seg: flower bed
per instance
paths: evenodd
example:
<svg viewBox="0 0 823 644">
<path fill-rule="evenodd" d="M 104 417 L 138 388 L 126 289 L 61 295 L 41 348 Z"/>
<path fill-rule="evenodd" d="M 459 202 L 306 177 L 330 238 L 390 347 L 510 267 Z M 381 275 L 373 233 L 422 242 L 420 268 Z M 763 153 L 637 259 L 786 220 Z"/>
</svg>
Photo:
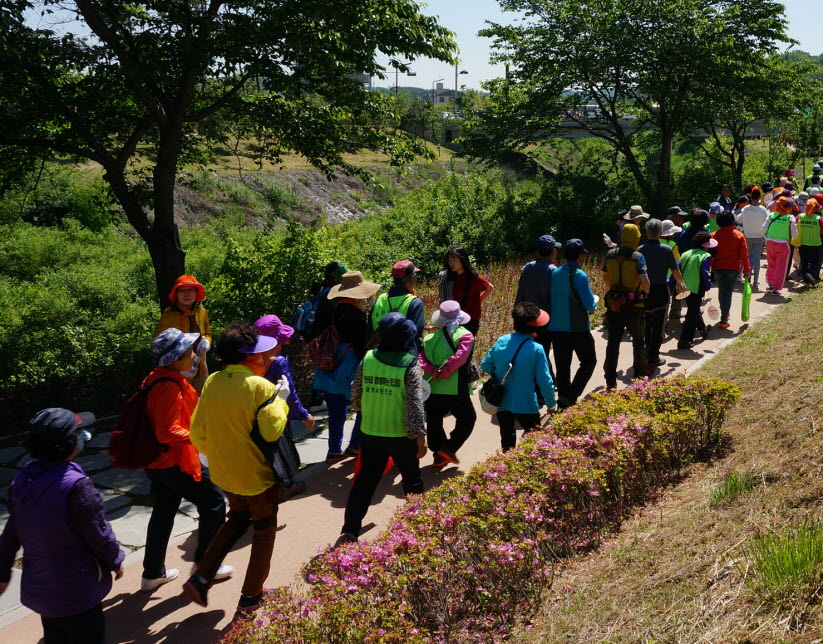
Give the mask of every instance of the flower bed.
<svg viewBox="0 0 823 644">
<path fill-rule="evenodd" d="M 666 380 L 640 381 L 621 391 L 598 395 L 553 418 L 552 425 L 532 433 L 508 453 L 494 455 L 462 477 L 451 479 L 424 495 L 413 497 L 396 513 L 385 533 L 373 540 L 326 550 L 303 568 L 311 589 L 279 588 L 253 621 L 237 623 L 223 641 L 234 643 L 271 642 L 392 643 L 488 641 L 509 632 L 516 620 L 526 618 L 540 603 L 542 591 L 551 585 L 556 561 L 597 546 L 605 533 L 615 530 L 632 507 L 648 499 L 688 463 L 717 444 L 723 417 L 740 394 L 732 384 L 714 380 L 678 377 Z"/>
</svg>

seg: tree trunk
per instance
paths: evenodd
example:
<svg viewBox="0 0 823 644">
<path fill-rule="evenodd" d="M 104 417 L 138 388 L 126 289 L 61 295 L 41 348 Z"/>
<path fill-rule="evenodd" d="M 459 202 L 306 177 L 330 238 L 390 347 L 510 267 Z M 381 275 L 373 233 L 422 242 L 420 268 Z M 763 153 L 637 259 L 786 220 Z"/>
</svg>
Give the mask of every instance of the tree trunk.
<svg viewBox="0 0 823 644">
<path fill-rule="evenodd" d="M 154 220 L 150 237 L 146 241 L 155 271 L 156 283 L 161 310 L 170 305 L 168 295 L 176 279 L 185 272 L 185 253 L 180 246 L 176 227 L 174 221 L 174 192 L 181 137 L 181 127 L 171 126 L 167 131 L 161 132 L 157 160 L 153 173 Z"/>
<path fill-rule="evenodd" d="M 658 168 L 656 187 L 651 209 L 652 214 L 657 218 L 664 219 L 666 211 L 669 205 L 668 203 L 671 184 L 671 164 L 673 144 L 673 133 L 670 128 L 664 128 L 661 128 L 661 145 L 660 160 Z"/>
</svg>

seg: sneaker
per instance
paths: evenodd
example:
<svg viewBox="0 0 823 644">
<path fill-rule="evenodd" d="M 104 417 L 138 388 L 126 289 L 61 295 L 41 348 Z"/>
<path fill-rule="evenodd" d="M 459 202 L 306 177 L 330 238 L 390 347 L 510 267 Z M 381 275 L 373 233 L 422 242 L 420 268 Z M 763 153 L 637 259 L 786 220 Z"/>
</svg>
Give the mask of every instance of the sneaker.
<svg viewBox="0 0 823 644">
<path fill-rule="evenodd" d="M 208 582 L 196 574 L 191 576 L 187 582 L 183 586 L 184 594 L 193 602 L 203 607 L 207 607 Z"/>
<path fill-rule="evenodd" d="M 609 390 L 613 390 L 617 388 L 617 381 L 615 380 L 611 380 L 607 379 L 606 384 L 606 389 Z"/>
<path fill-rule="evenodd" d="M 213 580 L 215 581 L 219 581 L 230 578 L 234 572 L 234 567 L 230 565 L 226 564 L 221 564 L 218 568 Z"/>
<path fill-rule="evenodd" d="M 344 453 L 336 453 L 328 452 L 325 461 L 326 464 L 330 465 L 338 463 L 348 458 Z"/>
<path fill-rule="evenodd" d="M 693 348 L 693 344 L 690 342 L 686 342 L 678 341 L 677 345 L 677 349 L 680 350 L 690 350 Z"/>
<path fill-rule="evenodd" d="M 174 580 L 179 576 L 179 570 L 175 569 L 167 569 L 164 576 L 150 579 L 143 577 L 141 580 L 141 592 L 152 592 L 161 586 Z"/>
<path fill-rule="evenodd" d="M 249 596 L 241 594 L 237 607 L 237 612 L 251 612 L 257 610 L 261 605 L 264 599 L 264 597 L 269 591 L 265 588 L 262 592 L 254 596 Z"/>
<path fill-rule="evenodd" d="M 803 277 L 804 281 L 808 284 L 812 285 L 816 282 L 815 281 L 814 277 L 809 273 L 805 273 Z"/>
<path fill-rule="evenodd" d="M 649 360 L 648 363 L 649 365 L 654 367 L 658 367 L 662 366 L 666 364 L 666 360 L 658 357 L 658 358 L 653 360 Z"/>
<path fill-rule="evenodd" d="M 449 463 L 455 464 L 459 464 L 460 462 L 455 453 L 445 449 L 441 449 L 436 452 L 436 456 Z"/>
<path fill-rule="evenodd" d="M 309 407 L 309 412 L 312 413 L 327 411 L 327 405 L 325 401 L 322 401 L 321 403 L 313 405 Z"/>
<path fill-rule="evenodd" d="M 450 462 L 441 456 L 436 452 L 435 452 L 433 456 L 433 461 L 432 465 L 436 468 L 442 468 Z"/>
<path fill-rule="evenodd" d="M 359 449 L 354 448 L 350 447 L 348 447 L 344 450 L 343 454 L 348 457 L 357 457 L 358 453 L 359 453 Z"/>
<path fill-rule="evenodd" d="M 730 327 L 730 325 L 728 322 L 722 321 L 717 324 L 718 328 L 726 329 Z"/>
</svg>

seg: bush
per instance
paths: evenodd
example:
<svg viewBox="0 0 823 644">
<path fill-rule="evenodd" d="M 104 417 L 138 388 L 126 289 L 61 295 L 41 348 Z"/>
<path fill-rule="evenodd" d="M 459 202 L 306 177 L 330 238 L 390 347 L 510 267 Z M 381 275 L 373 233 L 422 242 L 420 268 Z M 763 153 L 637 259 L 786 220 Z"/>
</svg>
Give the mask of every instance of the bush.
<svg viewBox="0 0 823 644">
<path fill-rule="evenodd" d="M 551 425 L 528 435 L 516 448 L 474 467 L 465 477 L 451 479 L 427 494 L 412 497 L 395 514 L 386 531 L 375 540 L 327 550 L 305 566 L 304 573 L 311 586 L 307 593 L 295 588 L 278 589 L 274 599 L 266 603 L 257 620 L 238 624 L 226 637 L 226 642 L 477 642 L 507 636 L 516 619 L 526 619 L 539 605 L 542 591 L 550 586 L 557 558 L 590 550 L 629 513 L 631 506 L 656 493 L 686 462 L 716 445 L 721 420 L 740 393 L 731 385 L 714 380 L 678 378 L 665 381 L 641 381 L 622 391 L 600 395 L 577 410 L 557 416 Z"/>
</svg>

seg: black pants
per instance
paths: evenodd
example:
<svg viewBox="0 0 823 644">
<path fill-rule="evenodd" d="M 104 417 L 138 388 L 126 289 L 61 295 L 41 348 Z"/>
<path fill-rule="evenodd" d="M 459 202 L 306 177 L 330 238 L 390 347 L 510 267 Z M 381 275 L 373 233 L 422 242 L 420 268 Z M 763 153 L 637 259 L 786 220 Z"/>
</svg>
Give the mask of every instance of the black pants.
<svg viewBox="0 0 823 644">
<path fill-rule="evenodd" d="M 687 310 L 683 326 L 681 331 L 680 342 L 685 343 L 690 343 L 693 341 L 696 331 L 704 332 L 707 327 L 702 317 L 701 310 L 701 306 L 703 298 L 703 294 L 697 293 L 691 293 L 685 300 L 687 306 Z"/>
<path fill-rule="evenodd" d="M 210 480 L 205 469 L 200 481 L 196 481 L 192 476 L 183 472 L 177 466 L 170 468 L 145 470 L 151 482 L 151 493 L 154 498 L 153 508 L 147 531 L 147 538 L 144 559 L 144 577 L 154 579 L 165 575 L 165 556 L 176 513 L 183 498 L 196 506 L 199 515 L 198 534 L 198 543 L 194 558 L 195 564 L 201 560 L 209 544 L 225 520 L 226 514 L 226 506 L 222 493 Z"/>
<path fill-rule="evenodd" d="M 105 622 L 101 603 L 86 612 L 70 616 L 55 618 L 40 617 L 44 631 L 44 644 L 105 644 Z M 66 592 L 71 592 L 67 587 Z"/>
<path fill-rule="evenodd" d="M 667 285 L 654 285 L 651 289 L 645 305 L 645 338 L 647 361 L 653 363 L 658 361 L 660 349 L 663 337 L 663 333 L 670 297 Z"/>
<path fill-rule="evenodd" d="M 451 395 L 438 394 L 432 393 L 425 403 L 428 447 L 433 453 L 441 449 L 456 453 L 472 433 L 476 420 L 476 414 L 467 387 L 461 387 L 461 394 Z M 449 438 L 446 437 L 444 426 L 444 418 L 449 412 L 455 417 L 455 427 Z"/>
<path fill-rule="evenodd" d="M 424 490 L 422 475 L 417 454 L 417 444 L 415 440 L 402 437 L 386 437 L 369 435 L 364 433 L 362 437 L 360 455 L 362 468 L 356 477 L 348 498 L 344 519 L 343 532 L 359 536 L 364 518 L 371 503 L 374 493 L 381 478 L 389 457 L 393 459 L 401 474 L 404 494 L 421 494 Z"/>
<path fill-rule="evenodd" d="M 594 339 L 590 331 L 578 332 L 567 332 L 553 331 L 554 354 L 557 374 L 555 382 L 558 394 L 558 405 L 563 406 L 573 405 L 582 394 L 593 373 L 597 363 Z M 571 380 L 571 364 L 573 355 L 576 355 L 580 363 L 573 380 Z"/>
<path fill-rule="evenodd" d="M 801 279 L 805 274 L 810 274 L 815 281 L 820 280 L 821 260 L 821 253 L 823 246 L 801 246 L 799 250 L 801 263 L 800 265 Z"/>
<path fill-rule="evenodd" d="M 521 427 L 528 432 L 539 423 L 540 418 L 538 413 L 531 414 L 529 413 L 524 414 L 507 411 L 499 411 L 497 415 L 500 430 L 502 451 L 507 451 L 516 446 L 516 438 L 515 421 L 519 422 Z"/>
<path fill-rule="evenodd" d="M 611 384 L 616 381 L 619 352 L 624 330 L 628 330 L 632 339 L 634 376 L 639 377 L 646 368 L 647 362 L 645 344 L 645 325 L 644 312 L 641 308 L 636 311 L 622 312 L 607 311 L 608 338 L 604 371 L 607 384 Z"/>
</svg>

